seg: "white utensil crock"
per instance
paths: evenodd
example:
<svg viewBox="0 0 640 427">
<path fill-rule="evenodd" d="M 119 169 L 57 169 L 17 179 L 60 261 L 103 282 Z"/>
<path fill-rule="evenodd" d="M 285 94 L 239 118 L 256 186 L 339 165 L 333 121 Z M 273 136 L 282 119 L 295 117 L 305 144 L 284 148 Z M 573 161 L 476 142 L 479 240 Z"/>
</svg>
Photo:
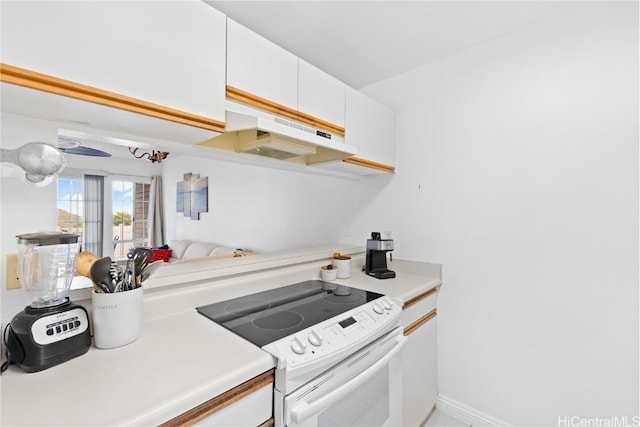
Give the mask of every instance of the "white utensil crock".
<svg viewBox="0 0 640 427">
<path fill-rule="evenodd" d="M 92 292 L 93 324 L 94 343 L 96 347 L 106 349 L 120 347 L 135 341 L 139 336 L 142 324 L 143 300 L 143 288 L 139 287 L 133 290 L 113 293 L 100 293 Z"/>
</svg>

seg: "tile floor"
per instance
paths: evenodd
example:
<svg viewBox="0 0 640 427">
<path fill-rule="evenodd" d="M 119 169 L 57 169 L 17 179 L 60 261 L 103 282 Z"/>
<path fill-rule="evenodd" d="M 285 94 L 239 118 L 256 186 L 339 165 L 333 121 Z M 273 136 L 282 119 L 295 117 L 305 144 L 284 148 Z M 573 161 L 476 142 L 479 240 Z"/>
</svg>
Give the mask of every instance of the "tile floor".
<svg viewBox="0 0 640 427">
<path fill-rule="evenodd" d="M 442 412 L 437 409 L 435 409 L 424 425 L 423 427 L 470 427 L 469 425 L 462 422 Z"/>
</svg>

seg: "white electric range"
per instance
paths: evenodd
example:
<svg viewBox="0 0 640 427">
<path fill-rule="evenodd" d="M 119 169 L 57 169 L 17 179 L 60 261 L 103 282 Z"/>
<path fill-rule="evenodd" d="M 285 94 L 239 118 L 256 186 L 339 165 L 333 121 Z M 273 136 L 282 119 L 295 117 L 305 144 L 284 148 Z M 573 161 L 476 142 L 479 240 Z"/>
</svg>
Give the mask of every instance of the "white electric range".
<svg viewBox="0 0 640 427">
<path fill-rule="evenodd" d="M 401 351 L 406 342 L 400 323 L 401 302 L 380 294 L 320 280 L 310 280 L 246 296 L 197 307 L 198 312 L 270 353 L 277 359 L 274 393 L 274 417 L 276 426 L 383 426 L 402 425 L 402 398 Z"/>
</svg>

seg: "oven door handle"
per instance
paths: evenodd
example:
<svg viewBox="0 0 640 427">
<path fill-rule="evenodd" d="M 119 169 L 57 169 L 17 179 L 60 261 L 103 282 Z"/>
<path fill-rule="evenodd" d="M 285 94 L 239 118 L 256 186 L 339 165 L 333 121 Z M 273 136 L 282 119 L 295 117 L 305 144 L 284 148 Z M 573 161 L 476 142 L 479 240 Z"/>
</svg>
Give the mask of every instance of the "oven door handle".
<svg viewBox="0 0 640 427">
<path fill-rule="evenodd" d="M 349 381 L 337 388 L 333 391 L 310 404 L 302 401 L 290 409 L 290 417 L 295 423 L 299 423 L 313 415 L 320 413 L 348 395 L 361 386 L 373 377 L 389 363 L 389 361 L 396 357 L 406 344 L 407 337 L 402 335 L 395 338 L 397 343 L 386 355 L 377 361 L 364 371 L 359 374 Z"/>
</svg>

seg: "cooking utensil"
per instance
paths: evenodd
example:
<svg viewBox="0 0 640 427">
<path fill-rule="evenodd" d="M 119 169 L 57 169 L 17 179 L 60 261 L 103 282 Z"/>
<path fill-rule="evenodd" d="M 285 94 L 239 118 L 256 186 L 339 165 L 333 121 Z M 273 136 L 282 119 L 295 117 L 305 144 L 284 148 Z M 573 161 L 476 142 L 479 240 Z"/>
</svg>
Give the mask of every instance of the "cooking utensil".
<svg viewBox="0 0 640 427">
<path fill-rule="evenodd" d="M 131 260 L 128 260 L 126 266 L 124 274 L 123 286 L 122 287 L 124 291 L 133 290 L 136 286 L 136 272 L 135 261 Z"/>
<path fill-rule="evenodd" d="M 135 269 L 135 274 L 139 276 L 142 271 L 149 263 L 153 257 L 153 253 L 149 250 L 145 248 L 135 248 L 130 251 L 127 255 L 129 259 L 134 261 Z"/>
<path fill-rule="evenodd" d="M 140 277 L 140 281 L 143 282 L 149 278 L 163 263 L 163 262 L 158 261 L 147 265 L 142 271 Z"/>
<path fill-rule="evenodd" d="M 78 255 L 75 264 L 75 269 L 77 273 L 81 276 L 90 278 L 90 266 L 99 258 L 91 252 L 82 251 Z"/>
<path fill-rule="evenodd" d="M 115 283 L 114 283 L 110 273 L 110 270 L 112 262 L 110 257 L 105 257 L 97 260 L 91 265 L 90 270 L 90 276 L 93 282 L 104 291 L 111 293 L 114 291 Z"/>
<path fill-rule="evenodd" d="M 109 270 L 110 275 L 112 279 L 113 283 L 117 284 L 117 283 L 121 282 L 124 275 L 124 272 L 121 266 L 116 263 L 112 263 Z"/>
<path fill-rule="evenodd" d="M 102 283 L 95 283 L 94 281 L 93 285 L 94 289 L 97 293 L 110 293 L 109 287 Z"/>
</svg>

